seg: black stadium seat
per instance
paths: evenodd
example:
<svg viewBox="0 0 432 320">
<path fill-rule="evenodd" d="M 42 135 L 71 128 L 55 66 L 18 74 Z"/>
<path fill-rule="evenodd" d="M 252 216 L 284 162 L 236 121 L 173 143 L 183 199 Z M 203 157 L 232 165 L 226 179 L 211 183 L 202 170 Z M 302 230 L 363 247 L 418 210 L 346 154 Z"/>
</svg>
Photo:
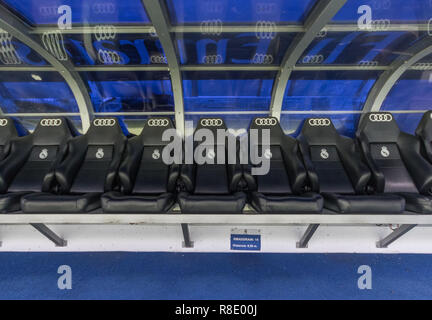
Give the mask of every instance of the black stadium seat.
<svg viewBox="0 0 432 320">
<path fill-rule="evenodd" d="M 244 193 L 239 191 L 239 186 L 242 176 L 242 169 L 240 164 L 227 164 L 228 155 L 225 151 L 225 164 L 216 164 L 217 154 L 217 145 L 224 143 L 216 138 L 218 129 L 227 129 L 222 119 L 216 118 L 203 118 L 199 120 L 194 136 L 201 129 L 208 129 L 214 134 L 214 142 L 204 141 L 199 145 L 203 148 L 206 146 L 208 151 L 205 157 L 214 159 L 214 164 L 207 163 L 201 164 L 183 164 L 181 167 L 180 182 L 183 190 L 178 196 L 178 200 L 182 213 L 193 214 L 222 213 L 241 213 L 244 207 L 246 201 L 246 197 Z M 229 143 L 225 143 L 226 150 Z"/>
<path fill-rule="evenodd" d="M 375 190 L 379 193 L 396 193 L 404 197 L 406 201 L 406 210 L 419 213 L 432 213 L 432 199 L 429 195 L 432 187 L 432 166 L 421 154 L 421 145 L 420 140 L 416 137 L 401 131 L 400 130 L 391 113 L 383 112 L 378 113 L 368 113 L 363 116 L 360 122 L 356 135 L 360 142 L 367 162 L 372 172 L 372 180 Z"/>
<path fill-rule="evenodd" d="M 118 119 L 114 118 L 95 118 L 86 134 L 82 135 L 70 140 L 68 144 L 68 154 L 58 166 L 55 172 L 55 176 L 58 184 L 58 194 L 50 193 L 43 193 L 33 194 L 23 197 L 21 203 L 22 211 L 32 213 L 38 212 L 55 213 L 72 213 L 87 212 L 100 207 L 100 197 L 102 193 L 110 191 L 114 188 L 118 169 L 127 139 L 123 132 Z"/>
<path fill-rule="evenodd" d="M 63 117 L 57 117 L 55 118 L 45 118 L 40 120 L 37 126 L 32 134 L 11 140 L 10 155 L 0 163 L 0 190 L 1 194 L 0 199 L 0 211 L 4 212 L 20 210 L 20 197 L 31 192 L 50 192 L 55 186 L 55 169 L 58 164 L 64 157 L 67 151 L 67 141 L 77 134 L 75 129 L 69 120 Z"/>
<path fill-rule="evenodd" d="M 0 161 L 4 160 L 9 154 L 10 150 L 10 143 L 12 139 L 22 136 L 27 135 L 28 131 L 24 128 L 20 122 L 15 119 L 8 117 L 1 117 L 0 120 Z"/>
<path fill-rule="evenodd" d="M 251 204 L 255 210 L 261 213 L 318 213 L 322 211 L 323 205 L 323 200 L 321 196 L 315 193 L 306 192 L 306 188 L 307 174 L 299 156 L 298 144 L 296 140 L 289 136 L 285 135 L 279 123 L 276 118 L 268 117 L 260 117 L 253 120 L 249 130 L 257 130 L 259 137 L 262 137 L 263 129 L 268 129 L 270 133 L 270 149 L 263 150 L 262 138 L 255 142 L 260 155 L 267 155 L 270 162 L 270 168 L 268 174 L 252 176 L 251 171 L 253 164 L 244 167 L 244 177 L 247 183 L 249 192 L 248 197 Z M 250 146 L 253 147 L 253 141 L 249 141 Z"/>
<path fill-rule="evenodd" d="M 163 149 L 170 141 L 162 141 L 162 136 L 165 130 L 174 128 L 173 124 L 170 118 L 151 118 L 146 121 L 143 129 L 140 135 L 129 139 L 126 150 L 125 157 L 119 169 L 119 175 L 121 188 L 121 192 L 116 191 L 108 192 L 102 196 L 102 205 L 104 212 L 129 213 L 159 213 L 168 211 L 173 205 L 175 201 L 176 182 L 179 175 L 179 165 L 166 165 L 162 158 Z"/>
<path fill-rule="evenodd" d="M 422 144 L 422 154 L 431 164 L 432 162 L 432 111 L 428 111 L 424 113 L 424 114 L 416 130 L 416 134 L 419 138 Z"/>
<path fill-rule="evenodd" d="M 371 173 L 366 163 L 363 162 L 361 149 L 355 140 L 339 135 L 331 120 L 327 118 L 310 118 L 305 120 L 300 134 L 298 138 L 305 165 L 308 172 L 309 181 L 313 191 L 321 193 L 324 198 L 324 208 L 341 213 L 401 213 L 404 209 L 405 204 L 404 199 L 396 195 L 367 195 Z"/>
</svg>

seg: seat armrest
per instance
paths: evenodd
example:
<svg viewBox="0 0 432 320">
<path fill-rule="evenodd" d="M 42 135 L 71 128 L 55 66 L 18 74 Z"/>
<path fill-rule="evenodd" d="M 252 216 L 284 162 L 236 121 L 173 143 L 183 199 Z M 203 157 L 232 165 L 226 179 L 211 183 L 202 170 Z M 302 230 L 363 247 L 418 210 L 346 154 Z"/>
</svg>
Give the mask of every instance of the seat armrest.
<svg viewBox="0 0 432 320">
<path fill-rule="evenodd" d="M 309 145 L 306 140 L 301 134 L 298 138 L 299 143 L 299 147 L 305 167 L 306 171 L 307 171 L 308 181 L 310 185 L 312 193 L 313 192 L 320 192 L 320 189 L 318 176 L 315 170 L 315 168 L 310 157 L 309 146 Z"/>
<path fill-rule="evenodd" d="M 124 156 L 119 168 L 119 174 L 120 184 L 122 192 L 128 194 L 132 192 L 136 177 L 137 172 L 140 164 L 140 158 L 142 155 L 142 145 L 139 137 L 135 137 L 128 140 L 126 147 Z"/>
<path fill-rule="evenodd" d="M 180 177 L 183 184 L 185 188 L 188 192 L 192 192 L 194 190 L 196 167 L 194 164 L 184 164 L 182 165 L 181 166 L 180 173 Z"/>
</svg>

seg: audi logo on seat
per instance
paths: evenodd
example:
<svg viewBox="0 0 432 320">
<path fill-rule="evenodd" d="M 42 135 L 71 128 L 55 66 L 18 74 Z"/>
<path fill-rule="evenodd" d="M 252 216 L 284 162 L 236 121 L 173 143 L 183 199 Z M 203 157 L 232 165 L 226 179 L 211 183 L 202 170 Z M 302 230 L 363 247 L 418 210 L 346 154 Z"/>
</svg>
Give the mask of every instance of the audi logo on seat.
<svg viewBox="0 0 432 320">
<path fill-rule="evenodd" d="M 277 119 L 273 118 L 259 118 L 255 119 L 255 124 L 259 126 L 275 126 L 277 123 Z"/>
<path fill-rule="evenodd" d="M 217 127 L 222 125 L 223 123 L 222 119 L 202 119 L 200 122 L 203 127 Z"/>
<path fill-rule="evenodd" d="M 331 122 L 330 119 L 326 118 L 311 118 L 313 119 L 309 119 L 308 122 L 310 126 L 330 126 Z"/>
<path fill-rule="evenodd" d="M 60 119 L 42 119 L 40 122 L 41 125 L 45 127 L 50 126 L 60 126 L 62 124 L 62 120 Z"/>
<path fill-rule="evenodd" d="M 164 127 L 168 126 L 169 122 L 167 119 L 149 119 L 147 123 L 149 125 L 147 126 L 156 127 Z"/>
<path fill-rule="evenodd" d="M 6 126 L 8 123 L 8 119 L 0 119 L 0 126 Z"/>
<path fill-rule="evenodd" d="M 114 126 L 116 122 L 116 120 L 114 119 L 95 119 L 93 122 L 94 125 L 97 126 Z"/>
<path fill-rule="evenodd" d="M 391 114 L 385 113 L 374 113 L 369 115 L 369 120 L 373 122 L 389 122 L 393 119 Z"/>
</svg>

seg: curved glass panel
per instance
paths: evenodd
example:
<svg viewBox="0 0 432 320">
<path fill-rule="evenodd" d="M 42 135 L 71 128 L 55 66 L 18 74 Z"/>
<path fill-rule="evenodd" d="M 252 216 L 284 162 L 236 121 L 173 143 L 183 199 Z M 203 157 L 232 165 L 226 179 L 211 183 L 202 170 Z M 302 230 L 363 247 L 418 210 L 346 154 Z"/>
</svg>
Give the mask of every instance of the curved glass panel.
<svg viewBox="0 0 432 320">
<path fill-rule="evenodd" d="M 183 64 L 244 64 L 265 65 L 280 64 L 283 56 L 296 34 L 294 33 L 275 34 L 264 40 L 259 34 L 253 33 L 224 33 L 217 35 L 210 36 L 197 33 L 176 33 L 175 36 L 179 52 L 180 62 Z"/>
<path fill-rule="evenodd" d="M 405 53 L 414 43 L 426 36 L 426 32 L 402 32 L 383 31 L 379 32 L 332 32 L 322 33 L 322 37 L 317 37 L 305 51 L 297 64 L 302 65 L 338 64 L 345 65 L 373 66 L 388 65 L 400 55 Z"/>
<path fill-rule="evenodd" d="M 25 44 L 13 37 L 7 32 L 1 29 L 0 30 L 0 65 L 9 66 L 46 66 L 47 62 L 37 53 L 31 48 Z"/>
<path fill-rule="evenodd" d="M 185 111 L 203 111 L 207 112 L 216 111 L 255 111 L 268 110 L 270 102 L 273 83 L 276 72 L 236 72 L 216 71 L 214 72 L 183 72 L 183 86 Z"/>
<path fill-rule="evenodd" d="M 364 24 L 369 16 L 372 21 L 382 20 L 378 23 L 372 23 L 372 28 L 376 27 L 382 28 L 394 23 L 406 23 L 427 22 L 432 16 L 432 3 L 428 0 L 349 0 L 334 17 L 333 21 L 340 22 L 345 22 L 356 23 L 360 20 L 360 24 Z"/>
<path fill-rule="evenodd" d="M 394 118 L 398 124 L 401 130 L 410 134 L 415 134 L 415 131 L 423 115 L 423 113 L 393 113 Z"/>
<path fill-rule="evenodd" d="M 92 1 L 72 0 L 22 0 L 18 1 L 12 0 L 2 0 L 7 6 L 20 15 L 32 25 L 56 25 L 63 26 L 69 22 L 79 25 L 88 24 L 108 23 L 113 24 L 125 24 L 150 23 L 142 4 L 140 0 L 129 0 L 125 1 L 119 0 L 96 0 Z"/>
<path fill-rule="evenodd" d="M 93 32 L 89 32 L 82 34 L 70 34 L 55 32 L 46 32 L 41 35 L 41 43 L 46 49 L 60 60 L 64 61 L 71 60 L 75 66 L 80 66 L 103 65 L 108 66 L 131 65 L 165 65 L 167 62 L 162 47 L 158 38 L 151 34 L 135 34 L 113 33 L 109 36 L 106 34 L 110 32 L 109 29 L 93 28 Z"/>
<path fill-rule="evenodd" d="M 393 87 L 384 101 L 381 110 L 391 111 L 392 110 L 426 110 L 431 109 L 432 93 L 432 70 L 427 70 L 423 71 L 419 70 L 412 70 L 405 72 Z"/>
<path fill-rule="evenodd" d="M 313 7 L 315 0 L 239 0 L 168 0 L 166 1 L 169 12 L 171 24 L 175 25 L 180 24 L 200 24 L 208 20 L 219 21 L 229 24 L 238 23 L 254 23 L 258 21 L 279 22 L 288 22 L 299 23 L 303 21 L 311 8 Z"/>
<path fill-rule="evenodd" d="M 341 111 L 350 111 L 361 110 L 369 92 L 379 75 L 378 71 L 309 71 L 305 72 L 293 72 L 287 86 L 283 103 L 282 110 L 289 111 L 328 111 L 332 110 Z"/>
<path fill-rule="evenodd" d="M 82 74 L 84 80 L 88 83 L 90 96 L 92 101 L 95 112 L 159 112 L 174 111 L 174 106 L 172 90 L 170 78 L 168 72 L 86 72 Z"/>
<path fill-rule="evenodd" d="M 1 106 L 3 113 L 72 113 L 79 112 L 77 104 L 73 95 L 69 87 L 61 75 L 56 72 L 27 72 L 21 71 L 19 72 L 0 72 L 0 92 Z"/>
</svg>

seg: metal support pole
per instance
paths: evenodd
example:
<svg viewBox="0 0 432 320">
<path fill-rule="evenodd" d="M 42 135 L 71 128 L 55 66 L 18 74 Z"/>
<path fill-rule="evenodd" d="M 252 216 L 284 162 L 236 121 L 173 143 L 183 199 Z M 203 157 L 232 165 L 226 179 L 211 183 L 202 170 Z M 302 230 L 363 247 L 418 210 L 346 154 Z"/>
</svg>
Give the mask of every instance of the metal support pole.
<svg viewBox="0 0 432 320">
<path fill-rule="evenodd" d="M 308 248 L 308 243 L 316 231 L 319 226 L 319 224 L 310 224 L 300 240 L 296 243 L 296 247 L 299 248 Z"/>
<path fill-rule="evenodd" d="M 67 241 L 63 239 L 56 234 L 44 224 L 38 223 L 36 224 L 29 224 L 33 227 L 50 240 L 58 247 L 63 247 L 67 246 Z"/>
<path fill-rule="evenodd" d="M 183 248 L 193 248 L 194 246 L 194 244 L 192 240 L 191 242 L 190 234 L 188 226 L 188 224 L 184 223 L 181 224 L 184 240 L 183 245 L 182 243 Z"/>
<path fill-rule="evenodd" d="M 402 225 L 391 233 L 391 234 L 376 243 L 376 247 L 379 248 L 386 248 L 392 243 L 417 226 L 416 224 L 404 224 L 406 225 Z"/>
</svg>

